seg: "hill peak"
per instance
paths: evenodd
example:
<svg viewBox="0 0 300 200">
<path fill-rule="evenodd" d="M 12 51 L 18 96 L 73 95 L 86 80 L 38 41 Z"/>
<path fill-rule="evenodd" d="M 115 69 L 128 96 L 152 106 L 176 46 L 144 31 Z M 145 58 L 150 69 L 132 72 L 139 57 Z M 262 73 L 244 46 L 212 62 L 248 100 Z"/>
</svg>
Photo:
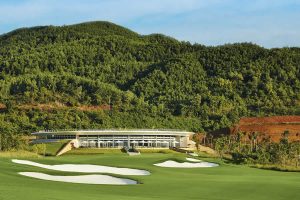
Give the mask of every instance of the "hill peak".
<svg viewBox="0 0 300 200">
<path fill-rule="evenodd" d="M 16 37 L 21 40 L 24 38 L 28 37 L 29 35 L 37 37 L 41 34 L 41 35 L 46 36 L 44 35 L 49 35 L 54 36 L 52 35 L 58 34 L 62 31 L 71 32 L 79 34 L 88 34 L 101 36 L 102 35 L 117 35 L 126 37 L 130 38 L 134 38 L 139 36 L 140 35 L 126 28 L 110 22 L 104 21 L 89 21 L 91 22 L 87 22 L 70 25 L 56 26 L 51 25 L 47 26 L 24 27 L 12 31 L 2 35 L 0 35 L 0 39 L 8 39 L 12 37 Z"/>
<path fill-rule="evenodd" d="M 63 26 L 61 27 L 66 27 L 68 28 L 80 30 L 84 31 L 89 32 L 93 31 L 93 33 L 107 33 L 119 35 L 134 36 L 138 36 L 138 34 L 122 26 L 115 24 L 111 22 L 105 21 L 91 21 L 89 22 L 85 22 L 71 25 Z"/>
</svg>

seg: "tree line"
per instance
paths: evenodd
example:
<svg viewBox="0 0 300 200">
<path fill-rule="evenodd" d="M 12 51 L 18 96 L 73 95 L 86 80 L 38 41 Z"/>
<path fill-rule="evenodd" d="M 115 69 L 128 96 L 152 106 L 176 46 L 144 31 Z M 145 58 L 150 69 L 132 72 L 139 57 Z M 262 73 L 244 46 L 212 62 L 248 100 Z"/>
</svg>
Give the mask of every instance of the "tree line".
<svg viewBox="0 0 300 200">
<path fill-rule="evenodd" d="M 233 135 L 223 135 L 219 137 L 212 139 L 208 136 L 205 140 L 208 141 L 207 145 L 209 145 L 216 150 L 218 154 L 221 159 L 230 155 L 230 159 L 235 163 L 240 164 L 240 163 L 245 164 L 256 165 L 264 167 L 265 166 L 272 166 L 277 169 L 285 169 L 290 168 L 299 170 L 300 156 L 300 141 L 289 141 L 289 131 L 284 131 L 279 142 L 274 142 L 270 140 L 270 137 L 266 137 L 263 133 L 257 132 L 239 132 Z M 204 139 L 201 142 L 203 143 Z"/>
</svg>

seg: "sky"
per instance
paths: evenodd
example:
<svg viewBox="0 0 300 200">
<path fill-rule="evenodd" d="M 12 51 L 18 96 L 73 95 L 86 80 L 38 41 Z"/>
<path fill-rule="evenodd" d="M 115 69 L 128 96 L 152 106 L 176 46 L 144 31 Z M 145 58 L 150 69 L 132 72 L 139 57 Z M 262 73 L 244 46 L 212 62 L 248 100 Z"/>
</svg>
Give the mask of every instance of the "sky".
<svg viewBox="0 0 300 200">
<path fill-rule="evenodd" d="M 109 21 L 128 28 L 138 33 L 142 34 L 161 33 L 175 38 L 182 41 L 187 41 L 212 46 L 238 42 L 251 42 L 267 48 L 296 46 L 300 48 L 300 0 L 0 0 L 0 35 L 18 28 L 45 25 L 65 25 L 79 23 L 89 21 Z"/>
</svg>

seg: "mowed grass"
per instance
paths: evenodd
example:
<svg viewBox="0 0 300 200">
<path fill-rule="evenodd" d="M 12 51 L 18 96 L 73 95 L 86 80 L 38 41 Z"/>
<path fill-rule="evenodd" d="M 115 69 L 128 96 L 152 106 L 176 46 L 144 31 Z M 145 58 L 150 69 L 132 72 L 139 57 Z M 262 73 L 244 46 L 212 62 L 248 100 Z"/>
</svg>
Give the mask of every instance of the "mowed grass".
<svg viewBox="0 0 300 200">
<path fill-rule="evenodd" d="M 138 180 L 142 184 L 134 185 L 117 186 L 107 185 L 91 185 L 46 181 L 22 176 L 17 174 L 18 172 L 31 171 L 43 172 L 55 175 L 70 175 L 70 173 L 46 170 L 39 168 L 12 163 L 10 158 L 0 158 L 0 200 L 13 200 L 18 199 L 27 200 L 68 200 L 81 199 L 88 200 L 107 199 L 112 200 L 116 199 L 121 200 L 143 200 L 158 199 L 162 200 L 191 199 L 217 200 L 226 199 L 231 200 L 236 199 L 240 200 L 247 199 L 264 199 L 268 200 L 287 199 L 291 200 L 300 198 L 300 173 L 294 172 L 283 172 L 264 170 L 242 166 L 223 164 L 219 167 L 211 168 L 184 169 L 166 168 L 157 167 L 152 164 L 157 163 L 169 159 L 185 161 L 186 154 L 172 153 L 144 153 L 139 156 L 129 156 L 124 153 L 108 153 L 110 154 L 75 155 L 71 154 L 58 157 L 30 158 L 30 160 L 48 164 L 64 164 L 68 163 L 81 164 L 94 164 L 145 169 L 149 170 L 152 174 L 148 176 L 124 176 L 126 177 Z M 218 160 L 211 158 L 210 161 L 218 162 Z"/>
</svg>

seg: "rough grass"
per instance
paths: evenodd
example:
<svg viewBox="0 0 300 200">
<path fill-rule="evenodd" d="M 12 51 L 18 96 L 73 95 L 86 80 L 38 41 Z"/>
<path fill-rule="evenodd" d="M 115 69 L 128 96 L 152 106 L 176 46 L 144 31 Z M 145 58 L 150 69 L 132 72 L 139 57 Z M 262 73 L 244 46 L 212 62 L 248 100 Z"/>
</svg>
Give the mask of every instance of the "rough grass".
<svg viewBox="0 0 300 200">
<path fill-rule="evenodd" d="M 168 200 L 187 200 L 191 199 L 198 200 L 268 200 L 270 199 L 275 200 L 300 199 L 300 173 L 294 172 L 284 172 L 265 170 L 244 166 L 232 165 L 221 163 L 221 167 L 207 168 L 183 169 L 157 167 L 152 164 L 166 160 L 173 159 L 184 161 L 187 155 L 183 154 L 178 154 L 146 153 L 139 156 L 129 156 L 123 153 L 106 153 L 108 154 L 78 155 L 67 154 L 60 157 L 47 157 L 31 159 L 30 160 L 46 164 L 92 164 L 143 169 L 149 170 L 152 174 L 148 176 L 126 176 L 126 178 L 131 178 L 137 180 L 143 184 L 122 186 L 75 184 L 40 180 L 22 176 L 17 174 L 17 172 L 25 171 L 49 173 L 53 175 L 69 175 L 69 173 L 47 170 L 36 167 L 16 164 L 11 162 L 11 159 L 5 158 L 0 158 L 0 200 L 13 200 L 17 199 L 30 200 L 50 199 L 63 200 L 83 199 L 86 200 L 107 199 L 114 200 L 155 200 L 159 199 Z M 209 161 L 214 161 L 214 158 L 209 158 Z"/>
<path fill-rule="evenodd" d="M 72 150 L 65 153 L 65 154 L 70 155 L 80 155 L 97 154 L 115 154 L 122 153 L 121 149 L 117 149 L 109 148 L 106 149 L 102 148 L 79 148 L 77 149 L 72 149 Z"/>
<path fill-rule="evenodd" d="M 23 150 L 20 150 L 16 151 L 8 151 L 0 152 L 0 159 L 1 157 L 4 158 L 35 158 L 39 157 L 39 155 L 35 153 L 28 151 Z"/>
<path fill-rule="evenodd" d="M 169 153 L 178 153 L 178 152 L 168 149 L 158 149 L 152 148 L 154 149 L 148 148 L 150 149 L 142 148 L 138 148 L 138 151 L 141 153 L 166 153 L 164 154 Z"/>
<path fill-rule="evenodd" d="M 51 143 L 47 143 L 45 144 L 46 146 L 46 150 L 45 154 L 48 156 L 53 156 L 57 155 L 57 154 L 64 146 L 65 145 L 70 141 L 68 140 L 62 140 L 60 141 Z"/>
<path fill-rule="evenodd" d="M 298 167 L 292 166 L 288 166 L 274 165 L 270 165 L 272 164 L 266 165 L 256 164 L 254 165 L 249 165 L 252 167 L 261 169 L 272 170 L 287 172 L 300 172 L 300 166 Z"/>
<path fill-rule="evenodd" d="M 51 143 L 35 144 L 31 145 L 28 147 L 29 151 L 39 153 L 37 154 L 48 156 L 56 156 L 57 154 L 70 140 L 60 140 L 62 141 L 52 142 Z M 38 146 L 39 146 L 39 148 L 35 147 Z M 45 148 L 45 149 L 43 148 L 44 146 Z"/>
<path fill-rule="evenodd" d="M 218 158 L 218 155 L 214 154 L 210 154 L 206 152 L 202 151 L 196 151 L 196 152 L 200 157 L 211 158 Z"/>
</svg>

